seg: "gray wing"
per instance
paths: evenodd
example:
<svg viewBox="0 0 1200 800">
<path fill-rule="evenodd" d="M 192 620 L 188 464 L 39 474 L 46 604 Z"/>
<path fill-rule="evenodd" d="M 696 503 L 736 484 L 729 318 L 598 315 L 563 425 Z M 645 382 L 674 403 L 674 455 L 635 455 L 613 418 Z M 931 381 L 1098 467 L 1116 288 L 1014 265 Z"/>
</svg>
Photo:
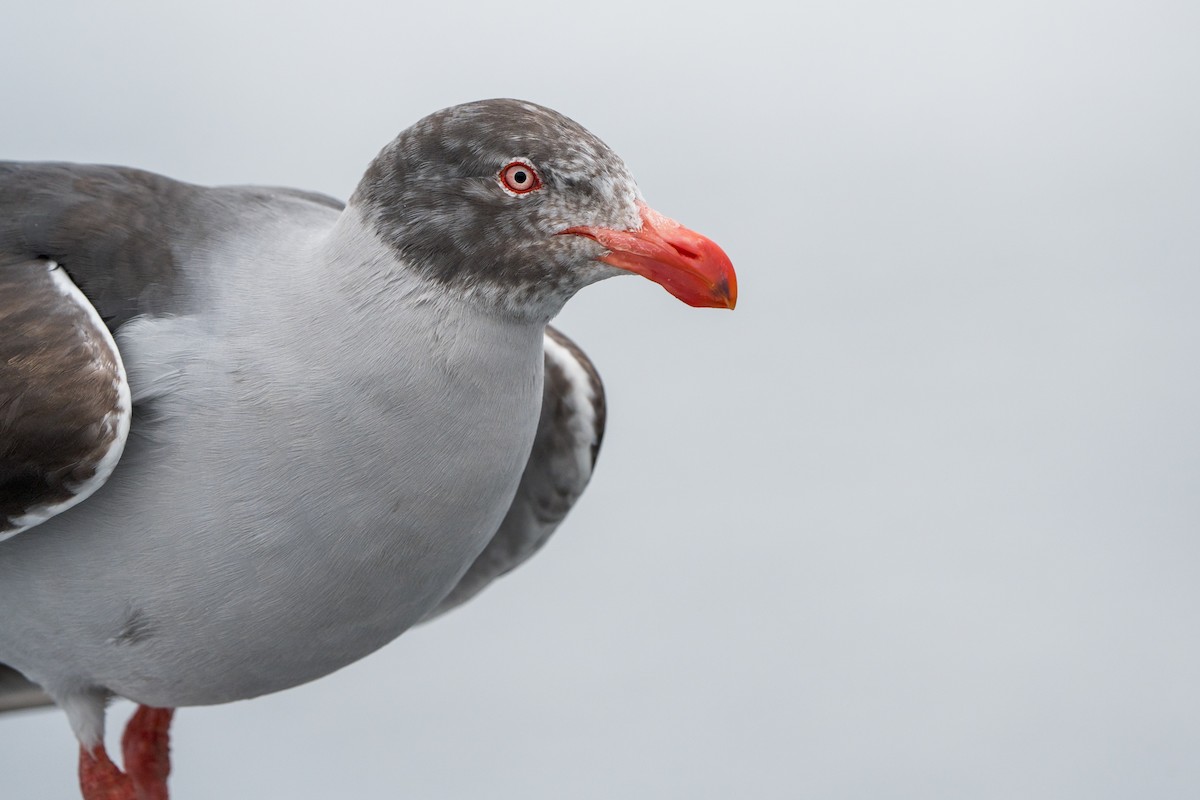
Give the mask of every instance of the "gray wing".
<svg viewBox="0 0 1200 800">
<path fill-rule="evenodd" d="M 195 291 L 188 268 L 189 256 L 202 251 L 212 236 L 221 234 L 231 219 L 237 220 L 247 204 L 274 202 L 282 198 L 341 210 L 342 202 L 318 193 L 275 187 L 201 187 L 133 168 L 79 164 L 0 162 L 0 260 L 47 258 L 63 267 L 113 331 L 137 315 L 155 315 L 187 311 Z"/>
<path fill-rule="evenodd" d="M 534 444 L 516 495 L 498 531 L 446 598 L 424 620 L 430 620 L 472 598 L 493 581 L 523 563 L 543 546 L 583 492 L 591 476 L 604 433 L 606 413 L 604 389 L 594 366 L 579 347 L 556 329 L 547 326 L 544 342 L 545 374 L 542 408 Z"/>
<path fill-rule="evenodd" d="M 190 246 L 200 243 L 205 236 L 203 214 L 198 213 L 205 189 L 146 172 L 126 168 L 52 163 L 30 164 L 2 162 L 0 166 L 0 253 L 9 261 L 45 258 L 62 266 L 113 331 L 135 315 L 177 312 L 187 290 L 184 272 L 180 266 Z"/>
<path fill-rule="evenodd" d="M 121 456 L 132 415 L 130 394 L 123 364 L 111 332 L 134 315 L 170 312 L 178 306 L 182 286 L 176 242 L 194 233 L 195 205 L 203 190 L 150 173 L 113 167 L 1 162 L 0 167 L 0 540 L 21 532 L 85 499 L 103 484 Z"/>
<path fill-rule="evenodd" d="M 213 236 L 220 236 L 247 206 L 286 203 L 342 208 L 340 201 L 315 193 L 272 187 L 200 187 L 136 169 L 90 165 L 0 162 L 0 540 L 21 532 L 82 501 L 104 483 L 120 457 L 132 418 L 130 393 L 120 355 L 112 334 L 133 317 L 188 313 L 198 301 L 202 254 Z"/>
</svg>

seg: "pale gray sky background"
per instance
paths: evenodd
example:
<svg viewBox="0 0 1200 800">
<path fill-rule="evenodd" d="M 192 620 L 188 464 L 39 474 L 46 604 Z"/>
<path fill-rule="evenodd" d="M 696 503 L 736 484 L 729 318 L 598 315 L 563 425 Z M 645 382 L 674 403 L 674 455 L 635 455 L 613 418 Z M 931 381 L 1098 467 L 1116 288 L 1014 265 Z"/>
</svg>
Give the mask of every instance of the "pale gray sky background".
<svg viewBox="0 0 1200 800">
<path fill-rule="evenodd" d="M 584 291 L 559 319 L 601 367 L 612 403 L 608 438 L 591 489 L 545 552 L 466 607 L 336 675 L 290 692 L 224 707 L 185 710 L 176 718 L 174 798 L 847 798 L 1189 798 L 1200 796 L 1200 102 L 1200 8 L 1194 2 L 624 3 L 258 3 L 211 1 L 194 4 L 11 2 L 2 15 L 0 157 L 128 163 L 200 183 L 276 183 L 348 195 L 371 157 L 401 128 L 445 105 L 492 96 L 517 96 L 555 107 L 591 128 L 626 158 L 652 205 L 720 241 L 738 266 L 742 296 L 736 313 L 690 310 L 647 281 L 620 279 Z M 73 798 L 76 745 L 57 711 L 0 718 L 0 797 Z M 119 705 L 109 725 L 116 732 L 130 709 Z"/>
</svg>

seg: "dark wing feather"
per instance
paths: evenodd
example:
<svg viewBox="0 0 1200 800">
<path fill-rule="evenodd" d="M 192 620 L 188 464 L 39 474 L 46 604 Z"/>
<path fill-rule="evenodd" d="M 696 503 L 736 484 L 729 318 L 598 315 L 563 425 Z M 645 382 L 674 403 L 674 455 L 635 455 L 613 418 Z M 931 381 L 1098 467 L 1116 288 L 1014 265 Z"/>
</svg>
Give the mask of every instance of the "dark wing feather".
<svg viewBox="0 0 1200 800">
<path fill-rule="evenodd" d="M 194 213 L 206 190 L 148 172 L 118 167 L 48 163 L 28 164 L 0 162 L 0 254 L 10 257 L 50 259 L 63 266 L 113 330 L 135 315 L 175 312 L 185 289 L 180 264 L 180 248 L 204 239 L 203 214 Z"/>
<path fill-rule="evenodd" d="M 495 579 L 522 564 L 543 546 L 581 495 L 591 476 L 603 436 L 606 414 L 604 390 L 596 369 L 579 347 L 555 329 L 547 326 L 545 346 L 545 377 L 542 408 L 534 444 L 513 503 L 496 534 L 450 593 L 426 619 L 431 619 L 472 598 Z"/>
<path fill-rule="evenodd" d="M 122 451 L 131 416 L 131 403 L 123 366 L 112 335 L 87 300 L 53 262 L 37 259 L 6 263 L 0 260 L 0 540 L 26 529 L 85 499 L 106 480 Z"/>
</svg>

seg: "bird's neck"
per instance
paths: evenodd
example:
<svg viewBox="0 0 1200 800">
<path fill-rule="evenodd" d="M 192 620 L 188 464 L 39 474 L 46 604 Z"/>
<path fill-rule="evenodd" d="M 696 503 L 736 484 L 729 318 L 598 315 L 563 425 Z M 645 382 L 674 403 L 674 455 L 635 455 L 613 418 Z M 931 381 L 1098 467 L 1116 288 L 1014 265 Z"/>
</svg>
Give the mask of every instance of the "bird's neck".
<svg viewBox="0 0 1200 800">
<path fill-rule="evenodd" d="M 327 287 L 328 303 L 323 312 L 331 324 L 343 327 L 346 336 L 360 335 L 363 348 L 387 350 L 402 346 L 407 353 L 411 346 L 454 363 L 471 364 L 478 374 L 487 374 L 510 358 L 541 361 L 542 337 L 548 317 L 507 313 L 480 297 L 467 295 L 426 277 L 403 262 L 393 249 L 385 245 L 352 204 L 347 208 L 319 246 L 316 263 L 321 265 L 321 282 Z"/>
<path fill-rule="evenodd" d="M 512 322 L 544 327 L 581 286 L 570 281 L 539 281 L 527 284 L 511 285 L 470 277 L 478 270 L 479 275 L 489 275 L 489 263 L 476 264 L 462 274 L 448 279 L 430 264 L 409 263 L 396 245 L 388 240 L 379 227 L 380 222 L 368 207 L 352 199 L 338 220 L 325 244 L 326 256 L 332 262 L 343 262 L 358 281 L 369 271 L 371 284 L 378 288 L 386 284 L 388 302 L 457 302 L 481 315 L 489 315 Z"/>
</svg>

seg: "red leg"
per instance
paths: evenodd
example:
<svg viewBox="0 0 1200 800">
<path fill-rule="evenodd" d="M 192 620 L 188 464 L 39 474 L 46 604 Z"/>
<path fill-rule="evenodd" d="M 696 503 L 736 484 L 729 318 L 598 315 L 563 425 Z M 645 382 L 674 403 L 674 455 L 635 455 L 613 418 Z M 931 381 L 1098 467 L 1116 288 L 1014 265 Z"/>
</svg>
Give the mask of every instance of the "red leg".
<svg viewBox="0 0 1200 800">
<path fill-rule="evenodd" d="M 156 708 L 140 705 L 128 724 L 122 738 L 122 745 L 125 770 L 135 788 L 137 800 L 168 800 L 167 779 L 170 771 L 169 754 L 169 730 L 174 710 L 169 708 Z"/>
<path fill-rule="evenodd" d="M 139 706 L 127 726 L 122 739 L 122 747 L 126 771 L 122 772 L 110 759 L 102 743 L 90 753 L 81 747 L 79 766 L 80 784 L 84 800 L 168 800 L 167 779 L 170 770 L 168 736 L 173 710 Z"/>
</svg>

